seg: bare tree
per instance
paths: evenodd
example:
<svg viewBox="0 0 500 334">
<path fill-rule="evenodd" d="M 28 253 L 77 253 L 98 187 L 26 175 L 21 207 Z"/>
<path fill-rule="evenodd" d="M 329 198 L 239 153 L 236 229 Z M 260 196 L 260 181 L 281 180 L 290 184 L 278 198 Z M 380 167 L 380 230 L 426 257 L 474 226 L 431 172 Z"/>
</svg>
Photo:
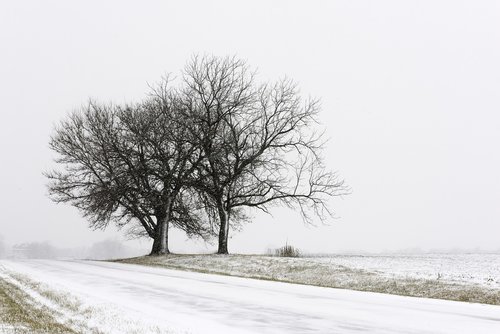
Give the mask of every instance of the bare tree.
<svg viewBox="0 0 500 334">
<path fill-rule="evenodd" d="M 175 92 L 168 88 L 168 78 L 164 78 L 153 90 L 150 98 L 138 107 L 122 109 L 119 113 L 119 119 L 129 137 L 125 142 L 137 145 L 136 149 L 132 149 L 123 158 L 130 170 L 136 170 L 132 175 L 142 175 L 138 179 L 146 193 L 150 198 L 149 206 L 152 210 L 152 214 L 157 218 L 157 233 L 162 235 L 154 240 L 161 242 L 158 246 L 160 254 L 168 253 L 168 229 L 170 221 L 191 235 L 207 236 L 195 210 L 187 210 L 186 202 L 190 199 L 184 196 L 186 181 L 195 170 L 197 165 L 203 158 L 202 152 L 196 142 L 191 136 L 190 125 L 191 121 L 183 111 Z"/>
<path fill-rule="evenodd" d="M 323 135 L 310 129 L 317 121 L 319 106 L 317 99 L 302 100 L 296 86 L 291 80 L 285 79 L 273 84 L 256 85 L 253 73 L 244 61 L 235 58 L 195 57 L 186 67 L 184 73 L 185 86 L 182 91 L 184 107 L 196 125 L 195 135 L 204 152 L 205 158 L 198 166 L 196 177 L 192 184 L 200 193 L 208 208 L 213 207 L 211 218 L 219 220 L 219 254 L 228 254 L 228 236 L 231 223 L 245 218 L 243 207 L 254 207 L 267 212 L 270 205 L 280 203 L 300 210 L 305 222 L 312 223 L 312 213 L 324 220 L 332 214 L 326 202 L 330 197 L 345 194 L 347 189 L 334 173 L 324 168 L 321 156 Z"/>
<path fill-rule="evenodd" d="M 207 236 L 196 215 L 187 211 L 182 197 L 184 179 L 194 170 L 197 159 L 201 159 L 196 147 L 190 143 L 189 137 L 183 126 L 187 122 L 175 106 L 176 100 L 164 84 L 161 94 L 140 104 L 124 107 L 100 105 L 92 102 L 83 110 L 73 113 L 57 127 L 49 145 L 59 155 L 56 162 L 64 168 L 46 173 L 50 180 L 49 191 L 52 199 L 57 202 L 68 202 L 78 208 L 89 219 L 91 228 L 106 228 L 111 221 L 115 222 L 118 227 L 131 226 L 129 231 L 137 235 L 147 235 L 154 240 L 151 255 L 168 254 L 168 230 L 170 222 L 190 235 Z"/>
</svg>

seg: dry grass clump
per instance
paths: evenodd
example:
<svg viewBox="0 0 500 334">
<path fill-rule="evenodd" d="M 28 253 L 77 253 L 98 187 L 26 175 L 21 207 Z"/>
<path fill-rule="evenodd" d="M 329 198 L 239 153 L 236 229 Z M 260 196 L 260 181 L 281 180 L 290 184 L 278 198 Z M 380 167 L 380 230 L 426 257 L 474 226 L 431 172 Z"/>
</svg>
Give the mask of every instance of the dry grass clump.
<svg viewBox="0 0 500 334">
<path fill-rule="evenodd" d="M 287 244 L 286 245 L 275 250 L 275 255 L 279 257 L 300 257 L 300 253 L 299 249 Z"/>
</svg>

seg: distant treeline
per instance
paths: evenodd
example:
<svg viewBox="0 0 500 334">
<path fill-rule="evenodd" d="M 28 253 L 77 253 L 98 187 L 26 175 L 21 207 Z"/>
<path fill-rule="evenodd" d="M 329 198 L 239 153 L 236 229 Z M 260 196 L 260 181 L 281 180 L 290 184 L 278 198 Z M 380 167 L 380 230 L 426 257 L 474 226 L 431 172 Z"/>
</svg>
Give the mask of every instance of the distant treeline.
<svg viewBox="0 0 500 334">
<path fill-rule="evenodd" d="M 82 259 L 94 259 L 98 260 L 120 258 L 135 256 L 140 255 L 140 251 L 134 249 L 126 246 L 122 242 L 115 240 L 106 240 L 94 243 L 90 247 L 64 248 L 56 247 L 47 241 L 43 242 L 32 242 L 15 244 L 8 248 L 0 239 L 0 258 L 27 259 L 61 259 L 65 258 Z"/>
</svg>

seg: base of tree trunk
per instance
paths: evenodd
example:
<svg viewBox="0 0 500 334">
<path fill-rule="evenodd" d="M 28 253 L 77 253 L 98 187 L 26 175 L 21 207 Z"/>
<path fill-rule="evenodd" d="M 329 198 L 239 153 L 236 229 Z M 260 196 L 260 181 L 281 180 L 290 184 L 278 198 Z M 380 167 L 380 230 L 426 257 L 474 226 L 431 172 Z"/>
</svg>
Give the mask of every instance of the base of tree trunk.
<svg viewBox="0 0 500 334">
<path fill-rule="evenodd" d="M 149 256 L 161 256 L 170 255 L 170 252 L 166 253 L 149 253 L 148 257 Z"/>
<path fill-rule="evenodd" d="M 152 252 L 147 256 L 163 256 L 171 254 L 169 251 L 165 251 L 167 252 Z"/>
</svg>

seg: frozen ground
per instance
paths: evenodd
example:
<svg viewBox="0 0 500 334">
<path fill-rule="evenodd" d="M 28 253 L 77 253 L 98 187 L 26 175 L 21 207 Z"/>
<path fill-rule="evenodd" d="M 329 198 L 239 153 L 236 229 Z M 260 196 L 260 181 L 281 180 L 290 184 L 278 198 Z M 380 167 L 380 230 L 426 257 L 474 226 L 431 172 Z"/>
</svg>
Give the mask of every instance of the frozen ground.
<svg viewBox="0 0 500 334">
<path fill-rule="evenodd" d="M 345 267 L 364 270 L 376 273 L 388 277 L 409 278 L 439 280 L 444 282 L 465 284 L 470 285 L 477 285 L 489 288 L 500 289 L 500 254 L 420 254 L 416 255 L 348 255 L 328 256 L 311 258 L 311 260 L 320 263 L 345 266 Z"/>
<path fill-rule="evenodd" d="M 336 256 L 286 258 L 263 256 L 231 255 L 227 256 L 211 255 L 171 255 L 167 257 L 143 257 L 120 260 L 123 262 L 203 272 L 323 286 L 412 296 L 484 303 L 500 305 L 500 254 L 467 254 L 463 255 L 427 254 L 423 255 L 350 256 L 346 255 Z"/>
<path fill-rule="evenodd" d="M 15 262 L 0 261 L 2 276 L 14 284 L 24 285 L 35 300 L 59 309 L 61 320 L 71 326 L 70 318 L 76 316 L 74 310 L 88 310 L 81 316 L 87 327 L 82 325 L 77 332 L 112 333 L 188 332 L 199 333 L 420 333 L 500 333 L 500 306 L 416 298 L 284 283 L 156 268 L 126 264 L 85 261 L 66 261 L 32 260 Z M 57 296 L 80 301 L 71 303 L 73 311 L 64 310 L 63 304 L 50 300 L 48 290 L 57 292 Z M 32 280 L 42 284 L 28 283 Z"/>
</svg>

